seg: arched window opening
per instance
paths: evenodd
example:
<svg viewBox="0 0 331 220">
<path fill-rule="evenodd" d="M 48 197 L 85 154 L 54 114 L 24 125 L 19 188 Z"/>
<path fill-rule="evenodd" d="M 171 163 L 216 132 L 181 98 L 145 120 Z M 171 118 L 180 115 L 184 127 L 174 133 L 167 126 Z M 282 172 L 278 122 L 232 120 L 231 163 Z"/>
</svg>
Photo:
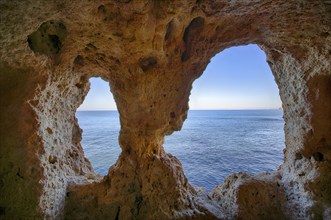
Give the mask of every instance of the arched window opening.
<svg viewBox="0 0 331 220">
<path fill-rule="evenodd" d="M 119 115 L 112 95 L 110 91 L 109 84 L 100 78 L 90 78 L 90 90 L 81 106 L 77 109 L 76 115 L 80 128 L 83 130 L 81 143 L 84 150 L 85 156 L 91 163 L 96 173 L 106 175 L 110 166 L 116 162 L 121 151 L 118 141 L 118 137 L 120 129 Z"/>
<path fill-rule="evenodd" d="M 212 60 L 201 77 L 194 82 L 190 100 L 190 111 L 181 131 L 165 138 L 165 150 L 176 156 L 181 162 L 186 175 L 193 185 L 203 187 L 210 191 L 224 180 L 227 175 L 240 172 L 255 173 L 269 171 L 275 171 L 283 161 L 284 137 L 284 123 L 278 89 L 266 60 L 265 53 L 256 45 L 249 45 L 227 49 L 216 55 Z"/>
</svg>

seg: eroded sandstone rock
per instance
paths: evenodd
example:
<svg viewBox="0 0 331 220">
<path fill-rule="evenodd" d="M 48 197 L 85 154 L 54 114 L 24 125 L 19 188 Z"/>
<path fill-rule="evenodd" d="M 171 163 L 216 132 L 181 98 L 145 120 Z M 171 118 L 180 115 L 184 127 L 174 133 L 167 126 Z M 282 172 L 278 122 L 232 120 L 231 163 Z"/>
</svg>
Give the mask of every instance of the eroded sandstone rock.
<svg viewBox="0 0 331 220">
<path fill-rule="evenodd" d="M 331 53 L 330 7 L 327 1 L 290 1 L 286 0 L 264 1 L 145 1 L 1 1 L 0 37 L 1 143 L 0 152 L 0 218 L 42 218 L 176 219 L 224 219 L 264 219 L 268 218 L 309 219 L 330 218 L 331 190 L 330 166 L 331 148 L 331 101 L 330 97 L 331 71 L 330 63 Z M 235 174 L 230 176 L 209 195 L 202 190 L 195 188 L 188 183 L 178 160 L 162 150 L 164 136 L 180 130 L 187 114 L 189 96 L 193 81 L 200 76 L 212 57 L 227 47 L 256 43 L 267 53 L 267 59 L 279 88 L 284 110 L 286 147 L 284 162 L 275 174 L 261 174 L 250 176 L 246 174 Z M 111 167 L 107 176 L 101 177 L 95 174 L 80 145 L 81 132 L 74 113 L 89 90 L 88 78 L 98 76 L 109 82 L 120 114 L 121 128 L 119 139 L 122 152 L 116 164 Z"/>
</svg>

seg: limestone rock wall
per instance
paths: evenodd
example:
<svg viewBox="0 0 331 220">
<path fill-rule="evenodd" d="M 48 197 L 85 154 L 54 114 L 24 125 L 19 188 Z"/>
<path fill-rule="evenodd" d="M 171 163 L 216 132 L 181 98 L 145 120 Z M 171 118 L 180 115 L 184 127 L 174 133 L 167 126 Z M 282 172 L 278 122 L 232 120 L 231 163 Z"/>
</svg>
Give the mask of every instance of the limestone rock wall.
<svg viewBox="0 0 331 220">
<path fill-rule="evenodd" d="M 183 218 L 232 219 L 331 219 L 331 180 L 330 176 L 331 114 L 331 29 L 329 5 L 320 0 L 230 1 L 153 1 L 149 0 L 129 1 L 31 1 L 0 1 L 1 16 L 0 25 L 0 88 L 1 93 L 0 174 L 0 218 L 135 219 L 179 219 Z M 240 174 L 231 175 L 208 195 L 203 190 L 195 188 L 188 183 L 179 160 L 163 151 L 164 136 L 180 130 L 187 116 L 189 96 L 193 81 L 199 77 L 213 56 L 227 47 L 256 43 L 267 53 L 267 59 L 279 88 L 284 110 L 286 147 L 284 162 L 275 173 L 254 175 Z M 98 76 L 108 81 L 120 114 L 121 129 L 119 137 L 122 152 L 116 164 L 110 168 L 107 176 L 101 177 L 95 174 L 81 147 L 81 132 L 74 113 L 89 90 L 88 78 Z"/>
</svg>

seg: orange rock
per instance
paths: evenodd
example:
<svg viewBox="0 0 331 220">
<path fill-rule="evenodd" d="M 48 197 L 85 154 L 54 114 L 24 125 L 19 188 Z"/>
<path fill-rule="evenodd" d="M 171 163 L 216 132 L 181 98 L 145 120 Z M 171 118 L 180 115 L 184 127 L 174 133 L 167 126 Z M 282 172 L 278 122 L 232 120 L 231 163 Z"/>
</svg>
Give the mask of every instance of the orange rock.
<svg viewBox="0 0 331 220">
<path fill-rule="evenodd" d="M 121 219 L 275 219 L 279 218 L 298 219 L 331 219 L 331 188 L 330 165 L 331 151 L 331 67 L 330 4 L 326 1 L 277 0 L 273 1 L 217 1 L 209 0 L 187 1 L 126 1 L 104 2 L 88 1 L 6 1 L 1 3 L 0 42 L 0 116 L 0 218 L 39 218 L 54 219 L 58 218 Z M 190 185 L 187 181 L 179 160 L 163 151 L 164 136 L 180 130 L 187 116 L 189 96 L 193 81 L 201 75 L 213 56 L 227 47 L 256 43 L 264 50 L 278 86 L 283 104 L 285 124 L 286 149 L 284 162 L 276 173 L 252 175 L 241 174 L 229 176 L 224 183 L 216 187 L 210 197 L 207 193 Z M 119 137 L 122 152 L 116 164 L 110 168 L 107 176 L 101 177 L 95 174 L 80 145 L 81 132 L 74 114 L 89 90 L 88 78 L 98 76 L 109 82 L 120 114 L 121 130 Z"/>
</svg>

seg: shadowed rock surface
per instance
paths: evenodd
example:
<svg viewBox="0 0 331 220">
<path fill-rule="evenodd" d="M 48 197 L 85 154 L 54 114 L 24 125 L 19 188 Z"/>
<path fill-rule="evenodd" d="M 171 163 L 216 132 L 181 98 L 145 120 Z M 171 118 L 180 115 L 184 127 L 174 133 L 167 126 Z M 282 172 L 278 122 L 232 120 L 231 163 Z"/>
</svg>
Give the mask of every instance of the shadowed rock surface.
<svg viewBox="0 0 331 220">
<path fill-rule="evenodd" d="M 35 218 L 56 219 L 326 219 L 331 219 L 331 20 L 329 1 L 311 0 L 294 0 L 214 1 L 210 0 L 188 1 L 60 1 L 0 1 L 1 16 L 0 25 L 0 187 L 0 219 L 31 219 Z M 265 52 L 279 89 L 284 111 L 286 148 L 284 162 L 275 173 L 263 173 L 255 175 L 241 174 L 232 174 L 208 195 L 203 190 L 195 188 L 188 183 L 179 161 L 163 149 L 164 136 L 180 130 L 187 116 L 189 96 L 193 81 L 200 76 L 214 55 L 229 47 L 254 43 L 260 46 Z M 89 77 L 99 76 L 108 81 L 120 114 L 121 129 L 119 139 L 122 152 L 116 164 L 111 167 L 107 176 L 102 177 L 95 174 L 81 147 L 81 132 L 74 114 L 89 90 Z"/>
</svg>

